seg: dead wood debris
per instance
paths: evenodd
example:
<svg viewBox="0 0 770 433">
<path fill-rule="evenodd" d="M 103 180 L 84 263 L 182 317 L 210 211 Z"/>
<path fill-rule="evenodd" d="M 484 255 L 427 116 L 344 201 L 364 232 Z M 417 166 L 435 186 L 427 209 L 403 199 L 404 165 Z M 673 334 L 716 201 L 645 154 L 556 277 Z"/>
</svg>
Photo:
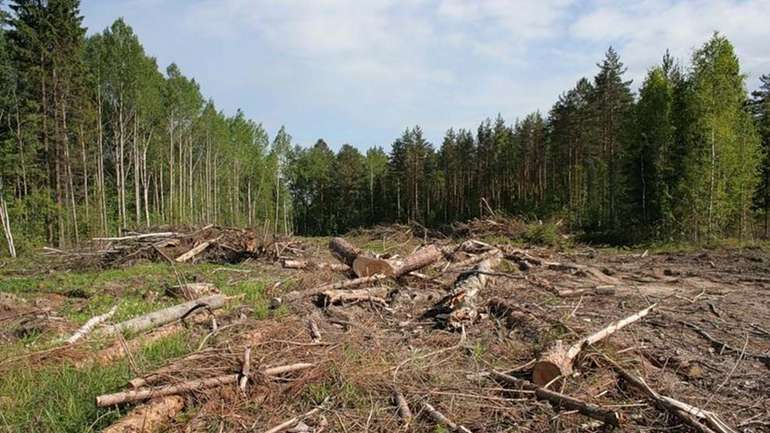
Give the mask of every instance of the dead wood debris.
<svg viewBox="0 0 770 433">
<path fill-rule="evenodd" d="M 199 350 L 151 371 L 138 370 L 128 389 L 98 397 L 97 405 L 136 404 L 136 408 L 112 427 L 129 423 L 133 413 L 146 413 L 146 432 L 171 420 L 174 413 L 153 408 L 162 401 L 196 406 L 192 419 L 177 420 L 185 431 L 431 431 L 438 424 L 451 431 L 595 431 L 606 429 L 716 433 L 757 432 L 770 421 L 766 392 L 770 378 L 749 361 L 766 361 L 770 340 L 763 331 L 770 326 L 754 303 L 742 303 L 740 308 L 757 309 L 741 318 L 734 299 L 748 284 L 761 291 L 768 271 L 748 260 L 751 271 L 739 281 L 717 273 L 701 279 L 693 267 L 704 259 L 687 256 L 649 254 L 605 255 L 592 249 L 564 252 L 548 249 L 518 248 L 475 239 L 449 240 L 416 227 L 393 226 L 355 235 L 399 240 L 401 246 L 378 255 L 356 245 L 355 239 L 333 238 L 328 256 L 313 254 L 298 240 L 264 243 L 255 235 L 254 252 L 241 257 L 271 261 L 297 281 L 287 289 L 277 285 L 272 289 L 273 306 L 284 305 L 288 309 L 265 320 L 246 320 L 222 309 L 217 331 L 192 327 Z M 98 240 L 107 250 L 128 244 L 122 263 L 160 251 L 172 261 L 188 253 L 190 261 L 208 261 L 235 241 L 226 229 L 206 227 L 192 232 L 178 229 Z M 175 312 L 207 312 L 217 289 L 203 283 L 170 287 L 167 293 L 191 302 L 176 306 Z M 499 219 L 476 220 L 456 228 L 467 235 L 521 236 L 517 224 Z M 115 360 L 139 349 L 145 340 L 184 329 L 175 313 L 170 323 L 110 347 Z M 634 374 L 597 352 L 604 349 L 615 358 L 638 360 L 640 368 Z M 661 265 L 680 276 L 675 279 L 651 271 Z M 754 336 L 742 350 L 736 342 L 749 331 Z M 691 374 L 678 359 L 705 370 Z M 116 336 L 119 324 L 96 331 Z M 735 258 L 707 258 L 720 265 Z"/>
</svg>

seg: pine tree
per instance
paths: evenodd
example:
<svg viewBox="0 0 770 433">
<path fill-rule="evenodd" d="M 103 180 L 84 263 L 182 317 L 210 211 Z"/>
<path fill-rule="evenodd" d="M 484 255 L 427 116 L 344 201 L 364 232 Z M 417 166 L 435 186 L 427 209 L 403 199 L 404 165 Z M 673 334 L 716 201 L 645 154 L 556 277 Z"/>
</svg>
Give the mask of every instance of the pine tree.
<svg viewBox="0 0 770 433">
<path fill-rule="evenodd" d="M 624 158 L 623 151 L 628 139 L 627 132 L 629 128 L 634 100 L 630 88 L 631 81 L 623 81 L 623 75 L 626 70 L 616 51 L 610 46 L 603 61 L 598 65 L 600 69 L 595 78 L 590 102 L 591 110 L 591 135 L 588 170 L 588 191 L 587 200 L 588 224 L 600 230 L 612 230 L 618 227 L 625 197 L 622 187 L 624 183 L 622 167 Z"/>
<path fill-rule="evenodd" d="M 627 157 L 628 169 L 628 189 L 630 209 L 629 220 L 632 224 L 643 227 L 650 232 L 668 235 L 672 232 L 672 201 L 675 184 L 673 168 L 671 162 L 674 138 L 674 127 L 672 119 L 673 86 L 666 73 L 666 61 L 663 66 L 651 69 L 640 90 L 640 98 L 636 107 L 635 138 L 630 142 Z"/>
<path fill-rule="evenodd" d="M 759 133 L 762 139 L 763 154 L 763 158 L 761 166 L 761 183 L 755 197 L 758 207 L 763 211 L 763 228 L 765 238 L 770 237 L 770 130 L 770 73 L 760 77 L 760 88 L 752 93 L 752 98 L 750 107 Z"/>
</svg>

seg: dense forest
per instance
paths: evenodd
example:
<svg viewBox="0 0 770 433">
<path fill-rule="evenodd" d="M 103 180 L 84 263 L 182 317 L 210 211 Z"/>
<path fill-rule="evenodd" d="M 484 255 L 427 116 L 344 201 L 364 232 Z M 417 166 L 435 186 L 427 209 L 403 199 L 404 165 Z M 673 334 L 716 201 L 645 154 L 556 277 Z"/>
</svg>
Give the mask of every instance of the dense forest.
<svg viewBox="0 0 770 433">
<path fill-rule="evenodd" d="M 701 242 L 726 237 L 769 236 L 770 172 L 767 156 L 770 143 L 770 74 L 761 77 L 761 87 L 749 95 L 733 46 L 717 33 L 694 53 L 689 64 L 681 64 L 666 53 L 660 64 L 650 68 L 636 95 L 617 52 L 610 47 L 592 79 L 582 78 L 560 97 L 548 113 L 535 112 L 509 123 L 500 116 L 483 121 L 476 130 L 448 129 L 440 146 L 427 142 L 420 127 L 409 127 L 386 149 L 377 146 L 364 153 L 346 143 L 335 154 L 322 138 L 309 148 L 299 147 L 283 127 L 271 139 L 263 126 L 238 111 L 229 117 L 201 93 L 200 85 L 172 63 L 162 72 L 128 24 L 120 18 L 104 31 L 87 36 L 76 0 L 16 0 L 3 7 L 0 25 L 0 212 L 5 240 L 12 236 L 19 251 L 44 244 L 66 246 L 96 235 L 119 234 L 127 229 L 166 224 L 218 224 L 256 227 L 278 233 L 327 234 L 383 222 L 413 222 L 435 227 L 495 211 L 530 218 L 559 218 L 576 230 L 626 241 L 683 239 Z"/>
</svg>

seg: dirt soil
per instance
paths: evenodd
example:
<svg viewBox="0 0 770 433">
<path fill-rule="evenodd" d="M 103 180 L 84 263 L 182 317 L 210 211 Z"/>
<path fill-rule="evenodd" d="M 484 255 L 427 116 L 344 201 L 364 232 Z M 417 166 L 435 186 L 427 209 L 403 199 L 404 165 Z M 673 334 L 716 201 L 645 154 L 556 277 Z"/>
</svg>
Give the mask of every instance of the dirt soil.
<svg viewBox="0 0 770 433">
<path fill-rule="evenodd" d="M 451 264 L 474 256 L 478 251 L 462 252 L 456 249 L 463 239 L 417 237 L 360 231 L 351 239 L 357 246 L 383 254 L 406 256 L 426 241 L 456 252 L 415 274 L 358 288 L 386 289 L 385 304 L 374 299 L 340 305 L 327 305 L 310 295 L 282 305 L 265 319 L 257 320 L 248 314 L 248 306 L 218 312 L 216 332 L 201 324 L 191 335 L 206 338 L 199 351 L 171 361 L 157 374 L 151 375 L 147 386 L 157 387 L 241 372 L 245 350 L 250 347 L 250 380 L 243 393 L 233 384 L 183 394 L 185 410 L 163 426 L 171 432 L 264 432 L 296 416 L 301 418 L 281 431 L 336 432 L 452 431 L 495 432 L 608 431 L 603 423 L 491 378 L 489 371 L 501 371 L 529 382 L 533 363 L 559 339 L 569 345 L 617 320 L 657 303 L 651 314 L 581 352 L 575 361 L 574 372 L 556 391 L 618 414 L 621 431 L 683 432 L 697 431 L 679 417 L 659 407 L 612 369 L 605 355 L 645 381 L 656 392 L 718 415 L 734 432 L 770 432 L 770 255 L 762 249 L 728 249 L 689 253 L 622 252 L 579 247 L 566 250 L 498 245 L 505 256 L 480 294 L 480 316 L 459 330 L 449 330 L 436 314 L 436 306 L 447 299 L 456 280 L 473 267 Z M 282 269 L 279 252 L 273 261 L 247 264 L 249 272 L 233 273 L 233 278 L 247 280 L 259 272 L 290 283 L 269 286 L 268 298 L 352 278 L 348 274 L 322 269 Z M 0 297 L 0 317 L 38 317 L 44 309 Z M 302 257 L 317 263 L 338 263 L 321 242 L 304 242 Z M 276 377 L 259 374 L 265 368 L 307 362 L 313 366 Z M 406 401 L 413 417 L 404 417 L 394 397 L 400 394 Z M 429 406 L 446 416 L 444 423 L 429 415 Z"/>
</svg>

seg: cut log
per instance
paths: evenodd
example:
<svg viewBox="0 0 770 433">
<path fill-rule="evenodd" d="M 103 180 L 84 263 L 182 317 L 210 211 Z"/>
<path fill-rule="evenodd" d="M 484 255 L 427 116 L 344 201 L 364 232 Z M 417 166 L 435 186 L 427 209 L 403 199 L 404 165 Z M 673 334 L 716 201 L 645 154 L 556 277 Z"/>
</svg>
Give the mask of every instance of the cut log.
<svg viewBox="0 0 770 433">
<path fill-rule="evenodd" d="M 105 336 L 114 335 L 118 333 L 132 332 L 139 332 L 154 328 L 180 319 L 199 308 L 216 309 L 222 307 L 227 302 L 228 298 L 222 295 L 213 295 L 173 306 L 138 317 L 110 326 L 102 328 L 99 332 L 99 336 Z"/>
<path fill-rule="evenodd" d="M 384 298 L 388 295 L 390 288 L 386 287 L 372 287 L 372 288 L 348 290 L 329 290 L 325 291 L 320 294 L 323 298 L 323 303 L 327 305 L 354 302 L 375 302 L 380 304 L 387 305 L 387 303 Z"/>
<path fill-rule="evenodd" d="M 443 258 L 443 254 L 441 250 L 434 245 L 429 245 L 420 249 L 403 259 L 394 270 L 394 276 L 398 277 L 423 268 L 432 264 Z"/>
<path fill-rule="evenodd" d="M 161 430 L 167 424 L 184 408 L 184 400 L 181 396 L 172 395 L 153 400 L 132 410 L 125 416 L 113 424 L 102 431 L 102 433 L 134 433 L 138 432 L 151 433 Z"/>
<path fill-rule="evenodd" d="M 441 259 L 443 255 L 440 249 L 434 245 L 429 245 L 419 250 L 403 259 L 398 260 L 377 258 L 364 255 L 360 255 L 354 260 L 352 268 L 355 274 L 360 277 L 375 275 L 380 274 L 395 278 L 399 277 L 427 266 Z"/>
<path fill-rule="evenodd" d="M 450 302 L 451 311 L 448 316 L 447 321 L 447 326 L 453 329 L 458 329 L 465 325 L 472 323 L 478 316 L 479 293 L 486 285 L 490 277 L 485 274 L 492 271 L 499 261 L 499 256 L 496 255 L 481 262 L 470 272 L 459 277 L 454 285 Z"/>
<path fill-rule="evenodd" d="M 357 277 L 365 277 L 380 274 L 389 277 L 394 277 L 396 273 L 396 269 L 393 262 L 387 260 L 374 257 L 369 257 L 364 255 L 360 255 L 353 260 L 352 268 Z"/>
<path fill-rule="evenodd" d="M 193 380 L 172 385 L 148 389 L 140 389 L 98 396 L 96 402 L 98 407 L 103 407 L 148 400 L 151 398 L 187 393 L 210 388 L 238 383 L 241 376 L 240 374 L 230 374 L 209 378 Z M 260 371 L 266 376 L 273 376 L 312 367 L 314 364 L 302 363 L 270 368 Z"/>
<path fill-rule="evenodd" d="M 107 313 L 100 315 L 95 316 L 90 319 L 76 332 L 69 338 L 66 341 L 67 344 L 73 344 L 82 338 L 86 336 L 92 332 L 98 325 L 106 321 L 110 318 L 116 313 L 117 309 L 117 305 L 111 308 Z"/>
<path fill-rule="evenodd" d="M 672 413 L 684 422 L 702 433 L 736 433 L 736 430 L 733 429 L 716 414 L 696 407 L 664 395 L 660 394 L 654 390 L 640 377 L 635 376 L 623 368 L 616 362 L 605 355 L 604 358 L 625 380 L 639 389 L 659 408 Z M 697 418 L 703 419 L 706 425 L 703 425 Z"/>
<path fill-rule="evenodd" d="M 329 247 L 333 254 L 342 262 L 349 266 L 352 266 L 354 261 L 362 252 L 362 250 L 356 247 L 343 238 L 335 237 L 330 240 Z"/>
<path fill-rule="evenodd" d="M 191 301 L 205 296 L 218 294 L 221 292 L 214 284 L 198 282 L 199 283 L 188 283 L 180 285 L 168 287 L 165 292 L 170 296 L 185 299 Z"/>
<path fill-rule="evenodd" d="M 276 297 L 271 300 L 271 308 L 275 308 L 285 303 L 292 302 L 304 298 L 315 296 L 325 291 L 332 290 L 350 288 L 383 280 L 387 278 L 385 275 L 374 275 L 373 276 L 358 278 L 335 283 L 331 283 L 316 287 L 311 289 L 289 292 L 280 297 Z"/>
<path fill-rule="evenodd" d="M 221 238 L 221 236 L 216 238 L 205 241 L 186 252 L 175 259 L 175 261 L 179 263 L 183 263 L 188 261 L 192 259 L 204 251 L 210 246 Z"/>
<path fill-rule="evenodd" d="M 305 260 L 293 259 L 287 259 L 283 261 L 283 267 L 289 269 L 313 269 L 328 270 L 342 272 L 346 272 L 351 269 L 348 265 L 340 263 L 335 263 L 313 262 Z"/>
<path fill-rule="evenodd" d="M 586 346 L 594 344 L 611 335 L 624 327 L 633 323 L 648 315 L 658 304 L 654 304 L 632 315 L 612 323 L 598 331 L 580 340 L 571 346 L 566 348 L 560 340 L 555 342 L 554 346 L 543 355 L 534 366 L 533 371 L 533 380 L 536 385 L 543 386 L 557 385 L 557 389 L 563 383 L 563 379 L 572 374 L 572 369 L 574 360 L 577 356 Z"/>
<path fill-rule="evenodd" d="M 573 397 L 543 388 L 533 383 L 496 371 L 491 371 L 490 376 L 499 381 L 527 391 L 533 392 L 538 399 L 548 401 L 556 406 L 571 410 L 577 411 L 584 415 L 603 422 L 612 426 L 618 427 L 620 423 L 619 415 L 616 412 L 602 408 L 596 405 L 582 401 Z"/>
</svg>

